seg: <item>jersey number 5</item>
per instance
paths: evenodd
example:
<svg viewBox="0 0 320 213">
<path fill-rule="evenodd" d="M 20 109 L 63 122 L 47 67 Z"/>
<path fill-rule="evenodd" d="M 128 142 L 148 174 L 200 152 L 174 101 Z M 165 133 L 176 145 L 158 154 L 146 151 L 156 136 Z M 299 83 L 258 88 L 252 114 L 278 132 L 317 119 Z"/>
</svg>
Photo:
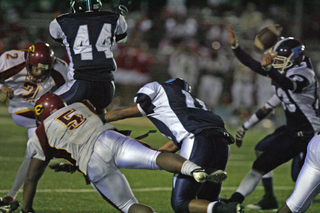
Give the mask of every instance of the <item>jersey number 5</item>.
<svg viewBox="0 0 320 213">
<path fill-rule="evenodd" d="M 90 43 L 88 27 L 87 25 L 80 25 L 73 45 L 73 50 L 75 54 L 81 54 L 81 60 L 93 60 L 93 48 L 91 44 Z M 111 24 L 109 24 L 105 23 L 102 28 L 100 32 L 99 36 L 96 42 L 95 47 L 98 52 L 104 52 L 107 59 L 108 58 L 112 58 L 111 45 Z"/>
<path fill-rule="evenodd" d="M 55 120 L 59 121 L 61 123 L 66 127 L 70 129 L 67 131 L 71 131 L 77 128 L 87 120 L 82 116 L 82 115 L 74 113 L 74 114 L 70 116 L 70 114 L 74 112 L 75 110 L 73 109 L 71 109 L 56 117 Z"/>
</svg>

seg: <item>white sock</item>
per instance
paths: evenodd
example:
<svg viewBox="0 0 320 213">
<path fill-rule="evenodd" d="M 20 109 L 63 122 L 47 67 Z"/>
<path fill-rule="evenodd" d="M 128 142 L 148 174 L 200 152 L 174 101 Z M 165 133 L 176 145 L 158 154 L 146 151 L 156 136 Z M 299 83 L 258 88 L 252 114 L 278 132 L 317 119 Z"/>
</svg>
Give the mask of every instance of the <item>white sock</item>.
<svg viewBox="0 0 320 213">
<path fill-rule="evenodd" d="M 217 201 L 213 201 L 215 202 L 210 202 L 207 207 L 207 213 L 212 213 L 213 211 L 213 209 L 214 205 L 218 203 Z"/>
<path fill-rule="evenodd" d="M 271 171 L 266 174 L 262 176 L 264 177 L 262 178 L 272 178 L 273 176 L 273 172 Z"/>
<path fill-rule="evenodd" d="M 186 160 L 183 164 L 181 170 L 181 174 L 188 175 L 188 176 L 192 176 L 191 172 L 195 170 L 196 169 L 200 169 L 201 167 L 192 162 L 188 160 Z"/>
<path fill-rule="evenodd" d="M 11 196 L 9 197 L 15 198 L 18 192 L 24 183 L 25 179 L 26 179 L 27 173 L 31 160 L 32 159 L 24 158 L 24 160 L 21 165 L 19 169 L 18 170 L 15 180 L 10 190 L 7 194 L 6 196 Z"/>
<path fill-rule="evenodd" d="M 259 183 L 262 178 L 262 175 L 256 171 L 250 170 L 243 180 L 242 181 L 239 186 L 237 190 L 235 191 L 240 193 L 245 197 L 252 193 L 255 189 Z"/>
</svg>

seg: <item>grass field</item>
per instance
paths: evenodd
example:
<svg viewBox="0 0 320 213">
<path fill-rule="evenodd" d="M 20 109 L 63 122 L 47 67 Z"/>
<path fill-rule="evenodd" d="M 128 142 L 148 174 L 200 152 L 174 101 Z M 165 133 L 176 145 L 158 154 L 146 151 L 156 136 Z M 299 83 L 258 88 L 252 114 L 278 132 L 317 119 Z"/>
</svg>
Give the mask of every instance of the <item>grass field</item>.
<svg viewBox="0 0 320 213">
<path fill-rule="evenodd" d="M 48 168 L 38 185 L 38 189 L 34 203 L 34 207 L 37 213 L 95 213 L 106 212 L 110 213 L 117 212 L 113 207 L 102 199 L 93 189 L 90 185 L 85 185 L 85 181 L 80 173 L 69 174 L 63 173 L 56 173 Z M 12 120 L 5 106 L 0 104 L 0 172 L 1 176 L 0 187 L 0 196 L 3 197 L 10 188 L 12 184 L 19 166 L 23 159 L 27 138 L 27 130 L 17 126 Z M 171 184 L 172 174 L 161 171 L 131 170 L 123 170 L 139 202 L 152 206 L 159 213 L 168 213 L 172 212 L 170 205 Z M 221 197 L 229 197 L 236 189 L 242 179 L 250 169 L 255 156 L 253 150 L 256 143 L 258 141 L 267 134 L 269 130 L 254 128 L 246 134 L 243 147 L 239 148 L 232 144 L 231 154 L 227 169 L 229 178 L 224 182 Z M 291 181 L 290 172 L 291 161 L 277 168 L 274 172 L 274 177 L 275 193 L 278 199 L 280 205 L 282 205 L 292 192 L 295 184 Z M 147 131 L 155 128 L 147 119 L 143 118 L 128 120 L 112 123 L 119 129 L 133 129 L 132 137 L 146 133 Z M 157 149 L 166 140 L 158 131 L 143 140 Z M 264 192 L 261 183 L 256 190 L 246 198 L 244 205 L 259 201 Z M 320 197 L 317 197 L 307 212 L 320 213 Z M 17 200 L 22 201 L 22 193 L 18 193 Z M 257 212 L 253 211 L 245 210 L 246 213 Z M 236 130 L 229 130 L 232 134 Z M 272 211 L 263 211 L 267 213 Z M 50 163 L 57 162 L 56 160 Z"/>
</svg>

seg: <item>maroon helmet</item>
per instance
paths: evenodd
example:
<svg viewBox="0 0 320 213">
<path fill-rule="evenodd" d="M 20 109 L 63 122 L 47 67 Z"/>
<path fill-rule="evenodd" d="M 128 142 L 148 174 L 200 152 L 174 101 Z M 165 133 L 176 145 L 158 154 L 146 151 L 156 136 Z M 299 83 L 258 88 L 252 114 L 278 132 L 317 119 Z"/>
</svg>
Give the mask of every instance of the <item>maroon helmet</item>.
<svg viewBox="0 0 320 213">
<path fill-rule="evenodd" d="M 48 93 L 43 95 L 36 101 L 34 109 L 35 109 L 36 118 L 37 122 L 42 122 L 54 112 L 61 108 L 65 107 L 67 105 L 66 104 L 62 99 L 61 97 L 55 94 L 50 94 Z"/>
<path fill-rule="evenodd" d="M 50 48 L 49 44 L 43 43 L 44 42 L 40 42 L 34 44 L 29 47 L 26 57 L 26 68 L 28 72 L 33 78 L 35 81 L 40 82 L 45 80 L 50 74 L 53 67 L 55 58 L 54 55 L 54 51 Z"/>
</svg>

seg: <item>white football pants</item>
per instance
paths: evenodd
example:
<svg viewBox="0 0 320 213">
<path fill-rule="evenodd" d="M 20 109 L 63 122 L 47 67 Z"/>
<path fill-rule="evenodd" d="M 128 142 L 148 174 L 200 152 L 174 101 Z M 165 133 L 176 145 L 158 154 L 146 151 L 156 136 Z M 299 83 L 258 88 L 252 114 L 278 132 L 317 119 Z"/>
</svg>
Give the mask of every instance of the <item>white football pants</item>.
<svg viewBox="0 0 320 213">
<path fill-rule="evenodd" d="M 134 196 L 127 180 L 123 174 L 119 169 L 123 168 L 132 169 L 142 169 L 157 170 L 161 169 L 157 166 L 156 161 L 157 157 L 160 153 L 159 151 L 153 150 L 146 147 L 137 141 L 113 131 L 105 131 L 98 139 L 94 147 L 93 153 L 88 164 L 88 175 L 95 189 L 110 203 L 123 212 L 127 213 L 131 205 L 138 203 L 137 199 Z"/>
</svg>

